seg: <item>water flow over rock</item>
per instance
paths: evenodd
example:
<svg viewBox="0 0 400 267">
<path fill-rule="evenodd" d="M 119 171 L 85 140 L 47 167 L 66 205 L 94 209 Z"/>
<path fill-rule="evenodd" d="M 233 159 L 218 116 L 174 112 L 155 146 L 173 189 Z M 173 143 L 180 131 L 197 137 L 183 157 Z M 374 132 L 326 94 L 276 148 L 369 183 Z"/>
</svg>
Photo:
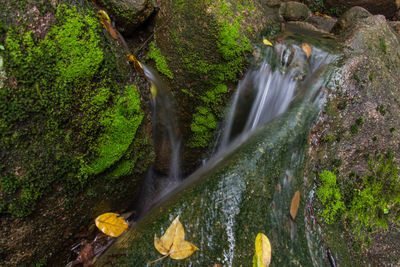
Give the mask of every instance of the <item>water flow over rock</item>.
<svg viewBox="0 0 400 267">
<path fill-rule="evenodd" d="M 112 260 L 116 263 L 128 266 L 144 266 L 149 262 L 160 257 L 153 245 L 154 234 L 160 235 L 178 214 L 187 232 L 186 239 L 201 249 L 179 263 L 183 266 L 211 266 L 215 264 L 226 266 L 251 266 L 254 250 L 254 240 L 258 232 L 264 232 L 270 239 L 272 247 L 272 265 L 278 266 L 301 265 L 305 266 L 322 265 L 323 259 L 322 249 L 309 231 L 311 225 L 306 215 L 304 197 L 307 191 L 302 185 L 309 183 L 303 173 L 308 132 L 322 105 L 325 93 L 321 88 L 326 87 L 329 79 L 328 64 L 332 59 L 327 53 L 314 47 L 310 59 L 301 53 L 301 46 L 295 42 L 286 41 L 286 48 L 281 50 L 277 45 L 271 64 L 261 63 L 259 75 L 266 80 L 259 84 L 268 84 L 279 77 L 284 78 L 286 73 L 293 75 L 286 79 L 285 85 L 293 83 L 292 93 L 282 98 L 289 102 L 287 111 L 283 113 L 279 104 L 273 116 L 266 115 L 263 106 L 260 112 L 251 112 L 252 108 L 248 108 L 248 113 L 254 118 L 248 127 L 252 129 L 258 124 L 269 120 L 274 116 L 279 116 L 263 126 L 258 127 L 246 141 L 232 142 L 224 152 L 216 155 L 167 196 L 147 215 L 138 222 L 135 227 L 118 240 L 113 246 L 96 264 L 100 264 L 114 255 L 124 255 Z M 291 198 L 298 189 L 301 193 L 300 207 L 295 220 L 291 219 L 289 214 Z M 177 266 L 177 261 L 167 258 L 153 264 L 159 266 Z M 259 95 L 260 101 L 251 101 L 268 103 L 268 94 L 278 89 L 269 89 L 263 101 L 263 94 Z M 293 60 L 281 61 L 281 55 L 285 55 Z M 254 71 L 250 76 L 257 77 Z"/>
</svg>

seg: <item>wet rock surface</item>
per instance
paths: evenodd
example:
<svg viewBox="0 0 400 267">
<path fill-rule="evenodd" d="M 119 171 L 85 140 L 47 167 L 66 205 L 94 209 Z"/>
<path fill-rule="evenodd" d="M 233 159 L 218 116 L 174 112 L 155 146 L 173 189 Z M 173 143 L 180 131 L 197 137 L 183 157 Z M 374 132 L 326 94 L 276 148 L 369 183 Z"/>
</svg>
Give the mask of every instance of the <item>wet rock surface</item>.
<svg viewBox="0 0 400 267">
<path fill-rule="evenodd" d="M 107 9 L 111 16 L 115 20 L 117 28 L 122 34 L 127 35 L 132 35 L 139 26 L 144 23 L 155 10 L 156 4 L 154 0 L 100 0 L 99 3 L 102 6 Z"/>
</svg>

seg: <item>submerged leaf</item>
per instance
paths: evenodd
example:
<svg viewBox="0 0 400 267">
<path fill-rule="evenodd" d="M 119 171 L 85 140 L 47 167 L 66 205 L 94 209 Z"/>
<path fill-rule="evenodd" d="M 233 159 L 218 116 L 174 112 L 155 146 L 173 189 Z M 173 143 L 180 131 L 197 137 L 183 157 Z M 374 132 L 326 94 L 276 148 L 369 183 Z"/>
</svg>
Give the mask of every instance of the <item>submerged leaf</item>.
<svg viewBox="0 0 400 267">
<path fill-rule="evenodd" d="M 300 202 L 300 192 L 301 191 L 297 190 L 294 195 L 291 202 L 290 213 L 291 216 L 294 221 L 297 214 Z"/>
<path fill-rule="evenodd" d="M 269 239 L 262 233 L 258 233 L 258 234 L 255 240 L 255 254 L 253 258 L 253 267 L 268 267 L 271 261 L 271 247 Z"/>
<path fill-rule="evenodd" d="M 312 51 L 312 50 L 311 46 L 307 43 L 303 43 L 302 45 L 302 49 L 306 55 L 308 59 L 311 55 Z"/>
<path fill-rule="evenodd" d="M 114 213 L 105 213 L 95 218 L 95 223 L 98 229 L 102 231 L 105 234 L 113 237 L 117 237 L 123 233 L 128 227 L 129 226 L 127 222 L 118 214 Z"/>
<path fill-rule="evenodd" d="M 154 238 L 154 248 L 161 254 L 165 256 L 148 264 L 150 264 L 162 259 L 167 256 L 169 256 L 173 259 L 179 260 L 184 259 L 192 255 L 198 248 L 189 242 L 184 239 L 184 229 L 182 225 L 179 220 L 179 216 L 177 216 L 168 228 L 162 237 L 158 238 L 156 235 Z"/>
<path fill-rule="evenodd" d="M 273 44 L 267 39 L 265 38 L 264 37 L 263 42 L 264 45 L 273 46 Z"/>
<path fill-rule="evenodd" d="M 151 84 L 150 91 L 153 99 L 155 99 L 157 94 L 157 90 L 154 84 L 152 82 Z"/>
</svg>

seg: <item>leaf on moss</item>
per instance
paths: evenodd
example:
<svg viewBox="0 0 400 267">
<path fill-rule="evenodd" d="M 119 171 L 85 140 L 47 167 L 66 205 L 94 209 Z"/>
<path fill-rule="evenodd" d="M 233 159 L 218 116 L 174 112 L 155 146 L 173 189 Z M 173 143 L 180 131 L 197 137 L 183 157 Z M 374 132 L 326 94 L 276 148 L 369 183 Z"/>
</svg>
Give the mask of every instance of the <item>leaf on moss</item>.
<svg viewBox="0 0 400 267">
<path fill-rule="evenodd" d="M 297 214 L 300 202 L 300 192 L 301 191 L 297 190 L 294 195 L 291 202 L 290 211 L 290 215 L 294 221 Z"/>
<path fill-rule="evenodd" d="M 263 44 L 269 46 L 273 46 L 273 45 L 268 39 L 264 38 L 263 40 Z"/>
<path fill-rule="evenodd" d="M 303 43 L 302 45 L 302 49 L 306 55 L 308 59 L 310 57 L 312 53 L 312 49 L 310 45 L 307 43 Z"/>
<path fill-rule="evenodd" d="M 116 32 L 112 26 L 111 25 L 111 21 L 107 13 L 103 10 L 99 10 L 98 13 L 99 18 L 100 16 L 100 22 L 107 31 L 109 32 L 113 39 L 117 40 L 118 38 L 118 36 Z"/>
<path fill-rule="evenodd" d="M 102 231 L 103 233 L 112 237 L 117 237 L 121 235 L 128 227 L 129 226 L 127 222 L 118 214 L 114 213 L 105 213 L 95 218 L 95 223 L 98 229 Z"/>
<path fill-rule="evenodd" d="M 266 235 L 262 233 L 258 233 L 258 234 L 255 240 L 255 254 L 253 258 L 253 267 L 267 267 L 270 265 L 271 259 L 271 247 L 270 242 Z"/>
<path fill-rule="evenodd" d="M 154 238 L 154 246 L 158 252 L 165 256 L 149 263 L 150 264 L 169 256 L 173 259 L 179 260 L 184 259 L 192 255 L 198 248 L 189 242 L 184 239 L 184 229 L 182 225 L 179 220 L 179 216 L 177 216 L 168 228 L 162 237 L 158 238 L 156 235 Z"/>
</svg>

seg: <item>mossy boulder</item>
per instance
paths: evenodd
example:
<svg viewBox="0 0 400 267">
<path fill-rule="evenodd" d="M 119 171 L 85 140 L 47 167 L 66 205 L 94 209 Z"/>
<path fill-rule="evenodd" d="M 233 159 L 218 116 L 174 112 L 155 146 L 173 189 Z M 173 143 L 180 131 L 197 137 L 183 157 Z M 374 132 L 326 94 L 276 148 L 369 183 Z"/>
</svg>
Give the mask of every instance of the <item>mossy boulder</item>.
<svg viewBox="0 0 400 267">
<path fill-rule="evenodd" d="M 397 226 L 399 214 L 399 185 L 387 188 L 385 184 L 390 183 L 390 179 L 398 180 L 397 170 L 400 157 L 398 146 L 400 142 L 399 127 L 400 108 L 398 104 L 400 100 L 400 38 L 388 24 L 384 16 L 371 14 L 355 6 L 339 19 L 339 42 L 343 43 L 344 49 L 343 65 L 334 78 L 337 82 L 337 90 L 321 117 L 312 137 L 314 161 L 312 165 L 317 173 L 325 169 L 336 173 L 339 188 L 346 207 L 351 211 L 365 209 L 356 216 L 349 213 L 342 221 L 338 220 L 336 224 L 342 223 L 351 239 L 348 246 L 353 254 L 354 264 L 364 265 L 369 264 L 376 266 L 394 266 L 399 264 L 399 231 Z M 336 247 L 337 240 L 332 240 L 327 235 L 327 246 Z M 385 178 L 380 175 L 386 172 L 393 173 Z M 373 212 L 370 217 L 364 218 L 369 212 Z M 375 168 L 384 166 L 384 171 Z M 363 197 L 368 198 L 368 203 L 364 201 Z"/>
<path fill-rule="evenodd" d="M 222 116 L 227 99 L 235 87 L 236 83 L 244 71 L 247 56 L 253 51 L 252 42 L 265 25 L 267 17 L 262 14 L 264 10 L 258 1 L 239 1 L 235 0 L 201 1 L 190 0 L 176 1 L 167 0 L 163 2 L 156 18 L 156 30 L 154 42 L 150 46 L 149 63 L 154 64 L 157 70 L 163 74 L 164 80 L 172 92 L 177 103 L 178 115 L 181 125 L 184 147 L 183 163 L 185 172 L 189 172 L 199 163 L 203 153 L 210 145 L 215 136 L 215 131 Z M 161 163 L 169 160 L 164 158 L 169 153 L 165 153 L 156 161 L 158 166 L 166 166 Z"/>
<path fill-rule="evenodd" d="M 400 4 L 398 0 L 382 0 L 378 1 L 372 0 L 355 0 L 351 1 L 341 0 L 326 0 L 325 3 L 326 8 L 331 9 L 343 10 L 347 10 L 353 7 L 357 6 L 362 7 L 366 9 L 373 14 L 380 14 L 384 15 L 388 19 L 393 18 L 396 14 L 400 7 Z"/>
<path fill-rule="evenodd" d="M 99 2 L 103 7 L 107 9 L 113 19 L 115 19 L 116 25 L 118 30 L 125 35 L 132 35 L 136 29 L 148 19 L 150 15 L 154 12 L 156 5 L 155 0 L 100 0 Z"/>
<path fill-rule="evenodd" d="M 118 42 L 112 39 L 102 27 L 92 4 L 85 1 L 74 3 L 67 1 L 29 1 L 21 5 L 14 1 L 5 1 L 0 8 L 0 59 L 0 190 L 1 255 L 0 265 L 20 266 L 46 260 L 53 261 L 55 257 L 63 257 L 74 240 L 72 235 L 82 227 L 86 227 L 98 212 L 122 208 L 137 195 L 142 175 L 152 159 L 151 135 L 145 131 L 148 121 L 145 116 L 146 107 L 141 104 L 142 98 L 136 85 L 130 82 L 130 71 Z M 102 200 L 103 209 L 96 208 Z"/>
<path fill-rule="evenodd" d="M 311 16 L 311 12 L 308 7 L 304 4 L 298 2 L 290 1 L 288 2 L 282 3 L 279 10 L 279 13 L 285 20 L 290 21 L 302 21 L 306 20 Z"/>
</svg>

